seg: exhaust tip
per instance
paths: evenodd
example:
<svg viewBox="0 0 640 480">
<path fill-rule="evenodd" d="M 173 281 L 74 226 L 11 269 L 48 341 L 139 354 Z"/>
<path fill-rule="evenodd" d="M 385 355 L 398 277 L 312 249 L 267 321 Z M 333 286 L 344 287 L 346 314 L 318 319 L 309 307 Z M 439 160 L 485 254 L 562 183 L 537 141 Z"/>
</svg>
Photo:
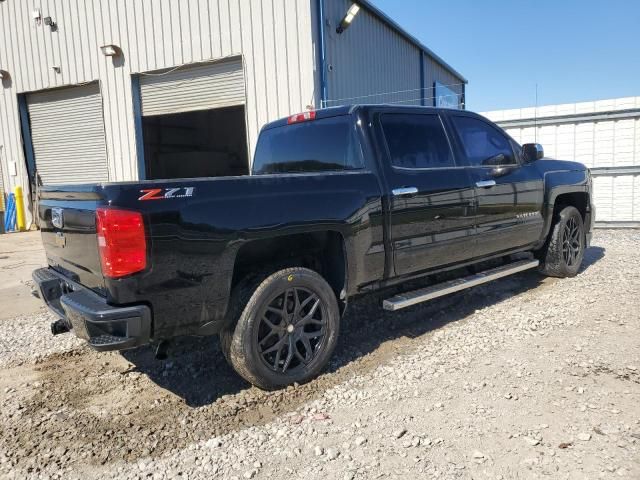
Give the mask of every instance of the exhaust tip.
<svg viewBox="0 0 640 480">
<path fill-rule="evenodd" d="M 57 335 L 69 332 L 70 330 L 69 326 L 67 324 L 64 320 L 60 319 L 59 319 L 54 322 L 51 323 L 51 330 L 53 335 Z"/>
</svg>

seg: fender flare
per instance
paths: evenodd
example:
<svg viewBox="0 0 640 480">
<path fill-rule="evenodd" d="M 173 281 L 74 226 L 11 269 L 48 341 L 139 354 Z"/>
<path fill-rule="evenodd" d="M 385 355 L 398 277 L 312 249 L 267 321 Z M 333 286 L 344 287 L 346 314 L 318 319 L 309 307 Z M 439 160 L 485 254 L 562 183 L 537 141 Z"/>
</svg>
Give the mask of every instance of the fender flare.
<svg viewBox="0 0 640 480">
<path fill-rule="evenodd" d="M 544 172 L 544 191 L 543 214 L 544 220 L 542 234 L 538 242 L 535 247 L 535 249 L 541 248 L 546 241 L 553 224 L 554 211 L 557 198 L 562 195 L 573 193 L 586 193 L 589 197 L 591 193 L 590 182 L 590 178 L 587 170 L 564 170 Z M 590 206 L 591 197 L 588 203 Z"/>
</svg>

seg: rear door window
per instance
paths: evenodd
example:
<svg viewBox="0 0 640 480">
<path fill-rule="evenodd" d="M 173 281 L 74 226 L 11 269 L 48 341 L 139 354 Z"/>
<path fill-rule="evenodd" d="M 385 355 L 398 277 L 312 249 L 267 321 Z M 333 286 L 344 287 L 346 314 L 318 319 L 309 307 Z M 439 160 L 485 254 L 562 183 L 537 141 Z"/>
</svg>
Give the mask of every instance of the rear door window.
<svg viewBox="0 0 640 480">
<path fill-rule="evenodd" d="M 261 134 L 257 143 L 253 166 L 253 175 L 281 173 L 324 172 L 350 170 L 362 168 L 362 153 L 352 118 L 346 115 L 308 121 L 290 125 L 285 125 L 265 130 Z"/>
<path fill-rule="evenodd" d="M 455 167 L 453 155 L 441 121 L 437 114 L 398 114 L 392 113 L 382 115 L 381 122 L 393 167 L 412 169 L 439 168 Z"/>
</svg>

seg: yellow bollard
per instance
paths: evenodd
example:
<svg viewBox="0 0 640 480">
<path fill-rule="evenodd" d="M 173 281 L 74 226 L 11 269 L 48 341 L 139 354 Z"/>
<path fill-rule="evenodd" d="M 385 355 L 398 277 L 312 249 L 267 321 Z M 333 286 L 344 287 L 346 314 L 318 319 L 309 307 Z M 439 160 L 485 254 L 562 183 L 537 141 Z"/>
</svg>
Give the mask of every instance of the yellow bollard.
<svg viewBox="0 0 640 480">
<path fill-rule="evenodd" d="M 26 231 L 26 223 L 24 207 L 23 198 L 23 192 L 21 186 L 16 186 L 14 189 L 14 193 L 16 209 L 16 226 L 18 231 Z"/>
</svg>

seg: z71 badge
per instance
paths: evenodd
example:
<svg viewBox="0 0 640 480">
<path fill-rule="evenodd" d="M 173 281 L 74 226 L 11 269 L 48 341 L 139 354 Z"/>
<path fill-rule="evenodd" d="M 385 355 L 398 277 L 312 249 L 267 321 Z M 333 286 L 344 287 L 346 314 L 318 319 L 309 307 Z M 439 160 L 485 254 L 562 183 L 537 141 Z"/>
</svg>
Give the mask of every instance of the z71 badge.
<svg viewBox="0 0 640 480">
<path fill-rule="evenodd" d="M 177 187 L 175 188 L 164 188 L 144 189 L 139 191 L 144 194 L 137 199 L 140 201 L 157 200 L 161 200 L 179 198 L 192 197 L 196 187 Z"/>
</svg>

